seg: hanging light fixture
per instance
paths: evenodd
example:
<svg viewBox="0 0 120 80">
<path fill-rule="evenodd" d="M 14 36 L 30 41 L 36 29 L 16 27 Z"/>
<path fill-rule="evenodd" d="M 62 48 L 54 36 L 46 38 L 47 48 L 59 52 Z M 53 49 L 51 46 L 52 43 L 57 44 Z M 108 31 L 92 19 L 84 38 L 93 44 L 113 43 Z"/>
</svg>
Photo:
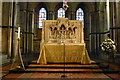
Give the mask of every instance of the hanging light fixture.
<svg viewBox="0 0 120 80">
<path fill-rule="evenodd" d="M 63 0 L 63 9 L 66 11 L 68 8 L 69 7 L 67 3 L 67 0 Z"/>
</svg>

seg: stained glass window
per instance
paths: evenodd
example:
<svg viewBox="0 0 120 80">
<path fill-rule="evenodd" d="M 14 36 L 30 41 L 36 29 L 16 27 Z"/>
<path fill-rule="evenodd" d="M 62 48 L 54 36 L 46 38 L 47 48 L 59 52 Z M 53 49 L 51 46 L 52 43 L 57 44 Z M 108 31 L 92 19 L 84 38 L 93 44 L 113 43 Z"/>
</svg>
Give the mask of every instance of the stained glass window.
<svg viewBox="0 0 120 80">
<path fill-rule="evenodd" d="M 42 20 L 46 20 L 46 12 L 45 8 L 41 8 L 39 12 L 39 28 L 42 28 Z"/>
<path fill-rule="evenodd" d="M 63 8 L 59 8 L 58 13 L 58 18 L 65 18 L 65 10 Z"/>
<path fill-rule="evenodd" d="M 84 13 L 82 9 L 80 8 L 79 8 L 76 13 L 76 20 L 84 20 Z"/>
</svg>

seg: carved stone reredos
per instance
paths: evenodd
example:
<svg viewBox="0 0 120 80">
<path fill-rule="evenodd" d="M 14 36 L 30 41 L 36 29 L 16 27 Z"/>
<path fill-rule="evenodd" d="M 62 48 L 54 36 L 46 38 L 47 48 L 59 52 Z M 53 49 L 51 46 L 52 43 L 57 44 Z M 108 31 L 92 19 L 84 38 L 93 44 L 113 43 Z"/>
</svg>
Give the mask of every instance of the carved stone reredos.
<svg viewBox="0 0 120 80">
<path fill-rule="evenodd" d="M 43 20 L 43 24 L 42 35 L 42 42 L 49 43 L 58 43 L 62 41 L 66 43 L 82 43 L 84 42 L 83 38 L 84 40 L 83 34 L 83 30 L 82 21 L 76 20 L 70 20 L 67 18 L 59 18 L 56 20 Z"/>
</svg>

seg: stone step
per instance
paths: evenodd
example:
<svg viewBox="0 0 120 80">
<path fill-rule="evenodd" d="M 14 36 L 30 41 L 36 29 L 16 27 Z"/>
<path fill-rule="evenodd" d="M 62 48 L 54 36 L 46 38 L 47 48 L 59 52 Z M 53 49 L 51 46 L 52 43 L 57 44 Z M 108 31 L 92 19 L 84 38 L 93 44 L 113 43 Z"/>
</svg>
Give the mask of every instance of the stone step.
<svg viewBox="0 0 120 80">
<path fill-rule="evenodd" d="M 69 62 L 61 63 L 57 62 L 59 63 L 53 63 L 49 62 L 46 64 L 76 64 L 80 65 L 80 63 L 76 63 L 75 62 L 73 63 L 69 63 L 71 62 L 67 63 Z M 99 62 L 94 62 L 96 61 L 91 60 L 91 64 L 99 64 Z M 35 60 L 31 62 L 28 63 L 31 64 L 37 64 L 37 61 Z M 83 63 L 83 65 L 84 65 L 84 64 Z"/>
<path fill-rule="evenodd" d="M 91 69 L 95 69 L 99 68 L 99 66 L 94 64 L 95 65 L 83 65 L 69 64 L 65 65 L 63 64 L 59 64 L 55 65 L 57 64 L 50 65 L 50 64 L 45 65 L 39 64 L 41 65 L 37 64 L 31 64 L 26 68 L 70 68 L 70 69 L 74 68 L 72 69 L 76 68 L 87 69 L 85 68 Z"/>
<path fill-rule="evenodd" d="M 52 69 L 48 68 L 42 69 L 44 68 L 29 68 L 24 71 L 28 73 L 33 72 L 37 72 L 50 73 L 92 73 L 97 72 L 95 73 L 100 72 L 104 72 L 100 69 Z"/>
<path fill-rule="evenodd" d="M 9 71 L 11 73 L 36 73 L 34 72 L 43 73 L 118 73 L 118 71 L 113 70 L 109 70 L 106 66 L 102 66 L 102 68 L 99 63 L 99 65 L 95 64 L 88 64 L 90 65 L 84 64 L 86 65 L 79 64 L 73 63 L 75 64 L 71 63 L 66 63 L 68 64 L 61 63 L 63 64 L 59 63 L 61 64 L 57 63 L 46 64 L 42 65 L 44 64 L 38 64 L 34 62 L 33 63 L 35 64 L 32 64 L 32 63 L 25 67 L 27 68 L 24 70 L 22 68 L 18 69 L 14 69 Z"/>
<path fill-rule="evenodd" d="M 56 69 L 44 68 L 46 69 L 42 68 L 29 68 L 25 70 L 13 69 L 15 70 L 11 70 L 8 72 L 13 73 L 37 73 L 35 72 L 40 73 L 109 73 L 110 74 L 114 73 L 118 73 L 120 72 L 115 70 L 103 69 L 104 70 L 100 69 Z"/>
</svg>

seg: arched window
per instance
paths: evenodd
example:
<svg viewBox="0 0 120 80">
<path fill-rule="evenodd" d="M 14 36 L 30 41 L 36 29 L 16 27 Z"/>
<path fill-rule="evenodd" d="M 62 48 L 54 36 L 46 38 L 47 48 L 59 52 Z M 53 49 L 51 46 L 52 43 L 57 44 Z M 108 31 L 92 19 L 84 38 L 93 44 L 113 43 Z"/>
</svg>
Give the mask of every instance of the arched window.
<svg viewBox="0 0 120 80">
<path fill-rule="evenodd" d="M 65 18 L 65 10 L 63 8 L 59 8 L 58 11 L 58 18 Z"/>
<path fill-rule="evenodd" d="M 79 8 L 76 13 L 76 20 L 84 20 L 84 13 L 82 9 L 80 8 Z"/>
<path fill-rule="evenodd" d="M 46 20 L 46 9 L 45 8 L 41 8 L 39 12 L 39 28 L 42 28 L 42 20 Z"/>
</svg>

